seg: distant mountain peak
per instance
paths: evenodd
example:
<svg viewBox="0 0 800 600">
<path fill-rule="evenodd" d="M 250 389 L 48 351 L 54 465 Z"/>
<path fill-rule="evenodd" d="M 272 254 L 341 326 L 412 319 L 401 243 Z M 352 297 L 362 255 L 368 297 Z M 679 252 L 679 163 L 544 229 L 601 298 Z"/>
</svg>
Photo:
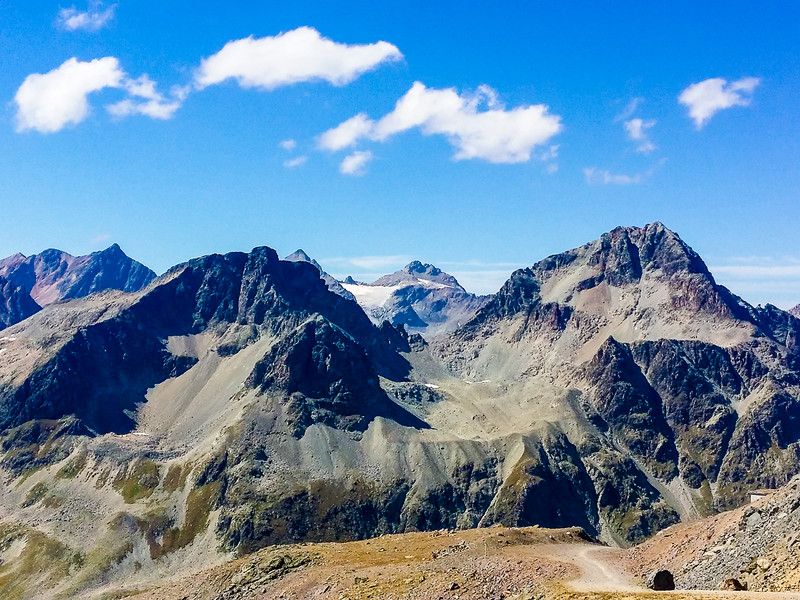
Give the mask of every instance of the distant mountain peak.
<svg viewBox="0 0 800 600">
<path fill-rule="evenodd" d="M 155 279 L 156 275 L 152 270 L 127 256 L 115 242 L 106 249 L 83 256 L 74 256 L 61 250 L 49 248 L 39 253 L 26 257 L 18 253 L 0 261 L 0 276 L 30 296 L 37 306 L 44 306 L 60 300 L 79 298 L 95 292 L 113 289 L 129 292 L 138 291 Z"/>
<path fill-rule="evenodd" d="M 99 252 L 99 254 L 110 255 L 118 255 L 127 256 L 121 248 L 118 243 L 114 243 L 107 248 Z"/>
<path fill-rule="evenodd" d="M 302 249 L 298 249 L 285 257 L 284 260 L 292 261 L 295 262 L 299 261 L 312 263 L 316 262 Z"/>
<path fill-rule="evenodd" d="M 311 264 L 320 272 L 320 276 L 326 284 L 329 290 L 340 296 L 350 300 L 355 301 L 355 297 L 348 291 L 344 288 L 338 280 L 326 272 L 318 262 L 312 258 L 302 249 L 297 249 L 296 251 L 286 256 L 284 260 L 292 262 L 303 262 Z"/>
<path fill-rule="evenodd" d="M 443 273 L 440 269 L 433 265 L 428 263 L 423 263 L 417 260 L 414 260 L 406 266 L 403 270 L 408 273 L 413 274 L 436 276 L 440 275 Z"/>
</svg>

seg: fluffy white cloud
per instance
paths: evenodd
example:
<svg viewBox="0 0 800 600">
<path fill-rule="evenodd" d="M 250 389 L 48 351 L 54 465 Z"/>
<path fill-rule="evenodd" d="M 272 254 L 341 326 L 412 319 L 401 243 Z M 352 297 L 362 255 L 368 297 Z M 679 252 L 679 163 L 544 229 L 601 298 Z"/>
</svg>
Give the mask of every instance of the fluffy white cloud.
<svg viewBox="0 0 800 600">
<path fill-rule="evenodd" d="M 17 131 L 36 130 L 45 133 L 57 132 L 69 124 L 76 124 L 84 120 L 89 114 L 88 94 L 109 87 L 120 87 L 125 75 L 115 57 L 106 57 L 83 63 L 75 58 L 69 59 L 56 69 L 44 74 L 35 73 L 28 76 L 17 91 L 14 99 L 17 106 Z"/>
<path fill-rule="evenodd" d="M 375 68 L 382 63 L 401 59 L 402 55 L 396 46 L 382 40 L 373 44 L 357 45 L 341 44 L 320 36 L 315 29 L 307 26 L 273 36 L 261 38 L 250 37 L 228 42 L 219 52 L 202 60 L 201 65 L 195 75 L 195 83 L 200 89 L 233 78 L 242 87 L 269 90 L 282 86 L 305 81 L 324 80 L 336 85 L 344 85 L 352 81 L 365 72 Z"/>
<path fill-rule="evenodd" d="M 287 139 L 279 142 L 279 146 L 285 150 L 289 152 L 293 151 L 297 147 L 297 142 L 293 139 Z"/>
<path fill-rule="evenodd" d="M 120 89 L 128 94 L 127 98 L 106 107 L 113 116 L 122 117 L 139 114 L 158 119 L 169 119 L 182 104 L 188 92 L 188 88 L 173 87 L 169 100 L 156 90 L 156 85 L 146 74 L 132 80 L 121 68 L 116 57 L 106 57 L 83 62 L 73 57 L 58 67 L 44 74 L 36 73 L 27 76 L 15 94 L 17 131 L 35 130 L 44 133 L 55 133 L 70 124 L 78 124 L 90 114 L 89 94 L 108 88 Z"/>
<path fill-rule="evenodd" d="M 74 6 L 69 8 L 63 8 L 59 11 L 57 22 L 58 26 L 69 31 L 81 30 L 92 31 L 97 31 L 106 25 L 113 19 L 116 7 L 116 5 L 112 5 L 104 10 L 100 10 L 101 3 L 92 4 L 86 11 L 79 11 Z"/>
<path fill-rule="evenodd" d="M 755 88 L 760 84 L 760 78 L 746 77 L 729 83 L 724 78 L 712 78 L 690 85 L 680 93 L 679 102 L 689 108 L 689 115 L 694 121 L 697 129 L 702 128 L 705 124 L 717 111 L 735 106 L 748 106 L 751 100 L 750 96 Z"/>
<path fill-rule="evenodd" d="M 638 142 L 637 151 L 638 153 L 648 154 L 657 148 L 648 137 L 647 130 L 651 128 L 656 124 L 656 120 L 644 120 L 640 118 L 635 118 L 624 122 L 624 127 L 629 138 L 634 141 Z"/>
<path fill-rule="evenodd" d="M 121 118 L 138 114 L 161 120 L 170 119 L 182 104 L 188 94 L 188 88 L 174 87 L 169 100 L 156 90 L 156 84 L 145 74 L 136 79 L 125 79 L 122 83 L 122 87 L 134 98 L 128 98 L 106 107 L 111 114 Z"/>
<path fill-rule="evenodd" d="M 323 133 L 319 138 L 318 143 L 319 147 L 326 150 L 335 151 L 355 145 L 362 138 L 367 137 L 371 137 L 376 124 L 363 113 L 360 113 L 355 116 L 343 122 L 338 126 Z"/>
<path fill-rule="evenodd" d="M 507 110 L 498 104 L 496 92 L 487 86 L 481 86 L 476 93 L 460 95 L 453 89 L 431 89 L 416 81 L 412 87 L 397 103 L 393 111 L 375 122 L 362 113 L 321 135 L 318 141 L 320 149 L 337 150 L 356 144 L 360 139 L 383 141 L 399 133 L 416 127 L 425 135 L 445 135 L 456 151 L 455 160 L 478 158 L 494 163 L 518 163 L 528 161 L 535 145 L 542 144 L 561 131 L 560 117 L 549 113 L 546 105 L 528 105 Z"/>
<path fill-rule="evenodd" d="M 343 159 L 338 170 L 343 174 L 358 176 L 364 175 L 366 172 L 366 166 L 373 158 L 373 154 L 369 151 L 356 151 Z"/>
</svg>

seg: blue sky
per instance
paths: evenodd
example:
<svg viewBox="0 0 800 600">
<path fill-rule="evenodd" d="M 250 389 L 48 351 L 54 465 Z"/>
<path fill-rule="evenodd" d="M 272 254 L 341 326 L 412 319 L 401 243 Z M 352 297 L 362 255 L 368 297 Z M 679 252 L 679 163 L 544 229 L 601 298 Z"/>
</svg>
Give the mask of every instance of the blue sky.
<svg viewBox="0 0 800 600">
<path fill-rule="evenodd" d="M 127 253 L 159 271 L 193 256 L 270 245 L 284 255 L 301 246 L 333 273 L 367 280 L 418 258 L 455 273 L 469 290 L 494 292 L 513 269 L 591 240 L 616 226 L 664 221 L 702 255 L 720 281 L 749 301 L 788 307 L 800 302 L 800 100 L 800 4 L 727 2 L 724 11 L 711 3 L 473 3 L 469 2 L 207 3 L 136 1 L 84 4 L 11 1 L 0 3 L 0 94 L 5 99 L 0 124 L 0 200 L 4 217 L 0 255 L 57 247 L 78 255 L 118 242 Z"/>
</svg>

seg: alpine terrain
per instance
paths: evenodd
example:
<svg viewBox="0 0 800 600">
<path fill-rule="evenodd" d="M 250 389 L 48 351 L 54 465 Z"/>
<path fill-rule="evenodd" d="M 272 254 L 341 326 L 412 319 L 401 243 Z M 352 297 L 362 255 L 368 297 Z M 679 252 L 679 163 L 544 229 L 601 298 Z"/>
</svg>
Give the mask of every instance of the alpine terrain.
<svg viewBox="0 0 800 600">
<path fill-rule="evenodd" d="M 700 257 L 675 233 L 657 222 L 643 227 L 620 227 L 589 243 L 516 271 L 498 293 L 485 299 L 469 295 L 451 276 L 418 261 L 369 285 L 338 282 L 357 302 L 336 287 L 301 251 L 282 261 L 271 248 L 196 258 L 156 278 L 113 275 L 101 266 L 58 278 L 29 258 L 35 280 L 22 278 L 13 260 L 4 261 L 0 315 L 12 315 L 0 341 L 0 470 L 0 594 L 7 598 L 69 597 L 150 587 L 184 571 L 206 567 L 277 544 L 362 540 L 388 534 L 493 526 L 564 528 L 621 548 L 640 542 L 667 527 L 745 504 L 752 489 L 781 487 L 800 471 L 800 319 L 773 306 L 753 307 L 717 283 Z M 63 259 L 66 274 L 81 259 Z"/>
</svg>

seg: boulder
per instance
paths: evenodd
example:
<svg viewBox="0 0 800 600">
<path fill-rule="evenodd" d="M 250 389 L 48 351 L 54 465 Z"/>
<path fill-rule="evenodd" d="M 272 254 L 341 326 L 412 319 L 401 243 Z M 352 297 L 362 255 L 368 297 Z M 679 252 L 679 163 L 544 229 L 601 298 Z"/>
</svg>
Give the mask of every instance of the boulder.
<svg viewBox="0 0 800 600">
<path fill-rule="evenodd" d="M 667 570 L 660 570 L 652 573 L 647 580 L 647 587 L 656 591 L 667 591 L 674 590 L 675 588 L 674 578 L 671 572 Z"/>
</svg>

